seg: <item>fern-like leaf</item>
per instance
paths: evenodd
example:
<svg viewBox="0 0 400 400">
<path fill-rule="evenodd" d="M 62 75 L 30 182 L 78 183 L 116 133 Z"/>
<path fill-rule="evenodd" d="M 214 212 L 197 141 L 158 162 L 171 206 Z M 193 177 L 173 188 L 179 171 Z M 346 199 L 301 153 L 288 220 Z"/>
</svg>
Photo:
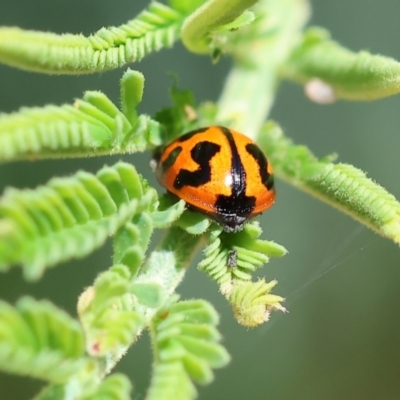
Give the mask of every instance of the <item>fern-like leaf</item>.
<svg viewBox="0 0 400 400">
<path fill-rule="evenodd" d="M 0 116 L 0 161 L 7 161 L 35 157 L 38 153 L 42 157 L 60 157 L 60 152 L 65 155 L 81 153 L 86 149 L 95 149 L 101 147 L 110 140 L 111 132 L 109 127 L 94 118 L 84 114 L 72 106 L 66 105 L 59 107 L 50 105 L 42 108 L 23 108 L 18 112 L 13 114 Z"/>
<path fill-rule="evenodd" d="M 220 339 L 220 335 L 214 326 L 218 323 L 218 316 L 209 303 L 201 300 L 183 301 L 169 305 L 161 309 L 152 323 L 152 335 L 155 348 L 155 359 L 152 379 L 146 400 L 158 400 L 169 399 L 182 400 L 193 399 L 196 394 L 196 390 L 191 380 L 201 384 L 209 384 L 213 379 L 212 368 L 219 368 L 225 366 L 229 360 L 229 356 L 224 348 L 217 343 Z"/>
<path fill-rule="evenodd" d="M 123 264 L 127 266 L 131 272 L 131 276 L 135 277 L 145 256 L 145 253 L 149 244 L 151 235 L 153 231 L 153 222 L 148 213 L 144 212 L 139 215 L 137 215 L 130 221 L 124 224 L 116 233 L 113 244 L 114 246 L 114 254 L 113 256 L 115 264 Z"/>
<path fill-rule="evenodd" d="M 172 223 L 179 219 L 185 209 L 186 204 L 183 200 L 177 201 L 167 194 L 159 198 L 159 206 L 157 210 L 150 215 L 156 228 L 165 228 L 171 226 Z"/>
<path fill-rule="evenodd" d="M 102 28 L 94 34 L 89 36 L 67 34 L 61 35 L 4 27 L 0 29 L 0 62 L 19 68 L 27 70 L 52 74 L 84 74 L 103 71 L 120 67 L 128 63 L 138 61 L 148 54 L 166 47 L 170 47 L 179 36 L 179 32 L 184 18 L 182 14 L 160 3 L 154 1 L 149 5 L 148 9 L 142 12 L 134 19 L 118 27 Z"/>
<path fill-rule="evenodd" d="M 130 393 L 132 386 L 128 378 L 122 374 L 116 373 L 111 375 L 110 375 L 101 382 L 96 387 L 85 387 L 83 391 L 85 393 L 76 393 L 65 385 L 59 384 L 50 385 L 41 390 L 39 394 L 33 400 L 65 400 L 67 397 L 75 400 L 130 400 Z"/>
<path fill-rule="evenodd" d="M 133 297 L 128 295 L 128 290 L 130 278 L 130 273 L 127 267 L 121 265 L 117 265 L 112 267 L 109 271 L 102 273 L 96 280 L 93 286 L 89 287 L 85 291 L 80 297 L 78 304 L 78 310 L 85 333 L 86 337 L 86 344 L 87 352 L 93 356 L 105 356 L 117 352 L 121 346 L 127 346 L 132 343 L 143 322 L 143 318 L 137 312 L 133 311 Z"/>
<path fill-rule="evenodd" d="M 242 231 L 234 234 L 224 233 L 220 227 L 215 227 L 209 233 L 209 244 L 204 251 L 204 259 L 198 264 L 198 269 L 202 270 L 218 283 L 221 292 L 232 306 L 237 321 L 244 326 L 253 327 L 268 321 L 271 311 L 276 310 L 286 311 L 281 305 L 282 297 L 270 294 L 271 289 L 276 285 L 276 281 L 267 283 L 263 280 L 251 283 L 252 273 L 269 261 L 269 257 L 280 257 L 286 255 L 286 249 L 282 246 L 270 241 L 260 240 L 259 237 L 262 232 L 258 222 L 254 221 L 245 225 Z"/>
<path fill-rule="evenodd" d="M 42 379 L 57 383 L 65 382 L 72 376 L 89 368 L 93 368 L 93 363 L 88 359 L 84 357 L 84 338 L 79 323 L 47 301 L 36 301 L 28 297 L 20 299 L 15 307 L 1 301 L 0 306 L 0 368 L 4 371 Z"/>
<path fill-rule="evenodd" d="M 330 39 L 329 33 L 325 30 L 318 28 L 310 28 L 304 35 L 303 41 L 295 50 L 283 69 L 283 76 L 303 84 L 313 82 L 317 78 L 332 92 L 329 98 L 330 102 L 338 99 L 357 100 L 372 100 L 382 98 L 396 94 L 400 92 L 400 63 L 392 58 L 375 55 L 362 51 L 357 53 L 353 52 Z M 309 91 L 310 97 L 319 102 L 318 91 L 313 97 L 313 91 Z M 324 103 L 323 98 L 319 101 Z"/>
<path fill-rule="evenodd" d="M 86 172 L 78 172 L 75 176 L 67 178 L 54 178 L 46 185 L 33 190 L 20 190 L 8 189 L 0 200 L 0 266 L 4 269 L 13 264 L 22 264 L 26 278 L 37 279 L 47 267 L 72 258 L 85 256 L 105 242 L 108 236 L 115 233 L 119 227 L 131 219 L 134 214 L 139 213 L 150 206 L 155 196 L 155 191 L 147 187 L 130 164 L 120 162 L 112 167 L 105 167 L 98 172 L 96 176 Z"/>
<path fill-rule="evenodd" d="M 136 108 L 142 97 L 144 78 L 142 74 L 135 71 L 129 70 L 124 73 L 121 83 L 121 92 L 122 112 L 117 108 L 104 93 L 90 91 L 86 92 L 83 98 L 75 101 L 74 105 L 55 106 L 51 105 L 40 108 L 23 108 L 16 113 L 0 115 L 0 162 L 34 158 L 38 159 L 60 157 L 82 157 L 109 154 L 131 153 L 145 150 L 160 144 L 160 124 L 145 115 L 137 115 Z"/>
<path fill-rule="evenodd" d="M 124 375 L 119 373 L 114 374 L 110 375 L 103 381 L 100 384 L 94 393 L 91 394 L 82 398 L 82 400 L 131 400 L 130 393 L 132 389 L 132 386 L 128 378 Z"/>
<path fill-rule="evenodd" d="M 183 229 L 192 235 L 200 235 L 206 232 L 208 228 L 209 228 L 211 224 L 211 220 L 207 217 L 199 213 L 190 210 L 186 210 L 180 218 L 176 221 L 176 225 Z"/>
<path fill-rule="evenodd" d="M 50 384 L 42 389 L 34 398 L 33 400 L 61 400 L 65 399 L 65 385 L 59 384 Z"/>
<path fill-rule="evenodd" d="M 331 162 L 331 156 L 323 159 L 318 159 L 304 146 L 294 145 L 289 139 L 285 138 L 281 129 L 275 124 L 270 122 L 265 127 L 260 137 L 260 143 L 274 166 L 274 172 L 280 177 L 344 212 L 374 231 L 400 245 L 400 204 L 393 195 L 388 192 L 382 187 L 366 176 L 364 172 L 351 165 L 339 163 L 335 164 Z"/>
<path fill-rule="evenodd" d="M 286 312 L 286 309 L 280 304 L 285 300 L 280 296 L 274 295 L 270 293 L 277 283 L 275 280 L 267 283 L 263 279 L 256 282 L 243 282 L 235 281 L 230 292 L 228 299 L 232 306 L 237 321 L 242 325 L 249 327 L 255 327 L 269 320 L 271 312 L 277 310 Z"/>
<path fill-rule="evenodd" d="M 198 269 L 205 272 L 223 288 L 229 286 L 232 281 L 237 280 L 241 280 L 246 281 L 251 279 L 251 273 L 262 266 L 269 261 L 270 256 L 280 257 L 287 253 L 284 247 L 273 242 L 258 239 L 262 232 L 258 222 L 254 221 L 245 225 L 243 230 L 233 235 L 222 231 L 221 227 L 215 227 L 209 234 L 209 240 L 210 244 L 204 249 L 204 259 L 198 264 Z"/>
</svg>

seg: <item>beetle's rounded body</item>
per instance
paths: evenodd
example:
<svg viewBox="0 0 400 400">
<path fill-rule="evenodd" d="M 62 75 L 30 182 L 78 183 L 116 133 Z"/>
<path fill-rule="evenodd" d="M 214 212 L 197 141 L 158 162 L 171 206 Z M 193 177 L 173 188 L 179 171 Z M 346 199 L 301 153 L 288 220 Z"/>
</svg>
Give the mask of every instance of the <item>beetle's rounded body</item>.
<svg viewBox="0 0 400 400">
<path fill-rule="evenodd" d="M 185 201 L 192 208 L 206 214 L 220 224 L 229 232 L 234 232 L 242 229 L 244 224 L 251 218 L 261 213 L 273 205 L 275 196 L 272 168 L 264 154 L 257 144 L 245 135 L 228 128 L 217 126 L 212 126 L 193 131 L 185 134 L 174 141 L 165 148 L 158 162 L 156 171 L 158 180 L 167 190 Z"/>
</svg>

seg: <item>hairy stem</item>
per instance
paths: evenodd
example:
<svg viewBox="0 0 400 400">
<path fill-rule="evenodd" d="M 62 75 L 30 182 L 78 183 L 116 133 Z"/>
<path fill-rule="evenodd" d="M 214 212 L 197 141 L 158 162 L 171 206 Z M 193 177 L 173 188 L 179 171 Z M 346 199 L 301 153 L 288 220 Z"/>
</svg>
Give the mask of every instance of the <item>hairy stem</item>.
<svg viewBox="0 0 400 400">
<path fill-rule="evenodd" d="M 278 72 L 281 65 L 288 57 L 300 38 L 301 31 L 309 16 L 309 6 L 307 0 L 261 0 L 255 9 L 256 15 L 260 16 L 254 27 L 256 31 L 250 33 L 254 38 L 249 46 L 245 46 L 245 54 L 236 54 L 235 64 L 227 79 L 226 83 L 219 101 L 219 111 L 217 119 L 228 124 L 245 133 L 254 139 L 259 131 L 268 114 L 273 103 L 277 86 L 279 82 Z"/>
<path fill-rule="evenodd" d="M 202 242 L 202 236 L 194 236 L 177 227 L 173 227 L 166 231 L 163 237 L 157 247 L 149 256 L 138 277 L 134 282 L 140 284 L 156 284 L 160 285 L 164 292 L 164 300 L 162 304 L 173 294 L 183 278 L 185 273 Z M 136 310 L 145 318 L 145 322 L 141 330 L 137 333 L 136 338 L 140 336 L 142 330 L 146 325 L 147 327 L 159 308 L 154 308 L 143 305 L 139 305 Z M 108 374 L 126 352 L 127 348 L 123 347 L 118 352 L 113 354 L 107 361 L 105 372 Z"/>
</svg>

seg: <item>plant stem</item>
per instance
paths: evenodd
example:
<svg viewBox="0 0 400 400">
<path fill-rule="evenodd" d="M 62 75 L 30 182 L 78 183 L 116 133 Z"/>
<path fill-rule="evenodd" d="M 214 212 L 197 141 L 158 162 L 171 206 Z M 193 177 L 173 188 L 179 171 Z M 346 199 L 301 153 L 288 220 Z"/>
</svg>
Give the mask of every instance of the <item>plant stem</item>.
<svg viewBox="0 0 400 400">
<path fill-rule="evenodd" d="M 300 39 L 302 29 L 307 21 L 309 14 L 309 5 L 307 0 L 261 0 L 254 10 L 260 19 L 254 23 L 255 27 L 249 27 L 253 39 L 248 46 L 237 46 L 242 48 L 243 54 L 235 53 L 235 64 L 227 79 L 219 101 L 217 120 L 221 121 L 228 121 L 229 125 L 245 133 L 250 137 L 255 139 L 273 104 L 276 89 L 279 82 L 279 69 Z"/>
<path fill-rule="evenodd" d="M 172 295 L 183 278 L 185 273 L 202 242 L 202 236 L 197 236 L 191 235 L 182 229 L 177 227 L 172 227 L 166 231 L 163 237 L 157 247 L 149 256 L 144 266 L 142 267 L 140 275 L 135 279 L 135 283 L 157 284 L 161 286 L 164 291 L 164 300 L 161 305 Z M 143 329 L 147 327 L 159 308 L 153 308 L 140 304 L 134 308 L 146 319 L 143 326 L 136 335 L 136 339 L 139 337 Z M 127 347 L 121 347 L 118 351 L 106 358 L 105 374 L 109 373 L 127 351 Z"/>
</svg>

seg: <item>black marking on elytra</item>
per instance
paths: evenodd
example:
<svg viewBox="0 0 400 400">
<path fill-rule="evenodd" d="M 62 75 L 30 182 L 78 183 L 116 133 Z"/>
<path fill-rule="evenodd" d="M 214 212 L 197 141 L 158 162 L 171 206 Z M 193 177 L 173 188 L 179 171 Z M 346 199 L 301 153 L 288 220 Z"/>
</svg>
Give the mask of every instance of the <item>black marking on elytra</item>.
<svg viewBox="0 0 400 400">
<path fill-rule="evenodd" d="M 221 223 L 222 223 L 227 231 L 235 231 L 241 228 L 251 214 L 255 206 L 256 200 L 255 196 L 246 196 L 246 173 L 240 158 L 236 144 L 229 129 L 223 127 L 219 127 L 227 138 L 231 151 L 231 171 L 230 171 L 232 179 L 231 193 L 229 196 L 223 195 L 218 196 L 215 206 L 218 214 L 214 217 Z"/>
<path fill-rule="evenodd" d="M 185 186 L 198 187 L 210 181 L 211 177 L 211 170 L 210 161 L 220 150 L 221 146 L 211 142 L 203 141 L 196 144 L 191 150 L 191 157 L 199 166 L 197 170 L 191 171 L 185 169 L 181 169 L 175 179 L 174 186 L 176 189 L 180 189 Z"/>
<path fill-rule="evenodd" d="M 164 162 L 162 166 L 163 172 L 164 172 L 171 166 L 175 163 L 177 157 L 180 153 L 182 151 L 182 147 L 177 147 L 172 151 Z M 186 141 L 188 140 L 195 135 L 199 133 L 201 133 L 205 131 L 210 128 L 205 127 L 204 128 L 200 128 L 196 130 L 191 131 L 177 138 L 176 141 L 181 143 Z M 159 148 L 154 152 L 153 157 L 157 162 L 159 161 L 162 155 L 162 148 Z"/>
<path fill-rule="evenodd" d="M 229 129 L 224 127 L 220 127 L 221 131 L 223 132 L 227 139 L 231 150 L 231 165 L 232 187 L 232 192 L 231 196 L 235 197 L 240 196 L 245 193 L 246 187 L 246 173 L 242 163 L 234 140 L 232 134 Z"/>
<path fill-rule="evenodd" d="M 182 142 L 184 142 L 188 140 L 197 134 L 207 131 L 210 128 L 206 127 L 203 127 L 189 132 L 181 136 L 177 139 L 177 141 Z"/>
<path fill-rule="evenodd" d="M 247 152 L 254 158 L 257 163 L 259 167 L 259 172 L 262 184 L 269 190 L 273 189 L 274 184 L 274 180 L 273 175 L 268 173 L 268 161 L 264 154 L 258 146 L 254 144 L 250 143 L 246 145 Z"/>
<path fill-rule="evenodd" d="M 167 169 L 171 167 L 176 161 L 177 157 L 178 157 L 182 150 L 182 147 L 179 146 L 177 147 L 171 151 L 167 158 L 162 162 L 161 166 L 163 173 L 165 173 Z"/>
<path fill-rule="evenodd" d="M 267 174 L 269 175 L 265 185 L 266 186 L 268 190 L 272 190 L 274 186 L 274 175 L 272 174 Z"/>
</svg>

